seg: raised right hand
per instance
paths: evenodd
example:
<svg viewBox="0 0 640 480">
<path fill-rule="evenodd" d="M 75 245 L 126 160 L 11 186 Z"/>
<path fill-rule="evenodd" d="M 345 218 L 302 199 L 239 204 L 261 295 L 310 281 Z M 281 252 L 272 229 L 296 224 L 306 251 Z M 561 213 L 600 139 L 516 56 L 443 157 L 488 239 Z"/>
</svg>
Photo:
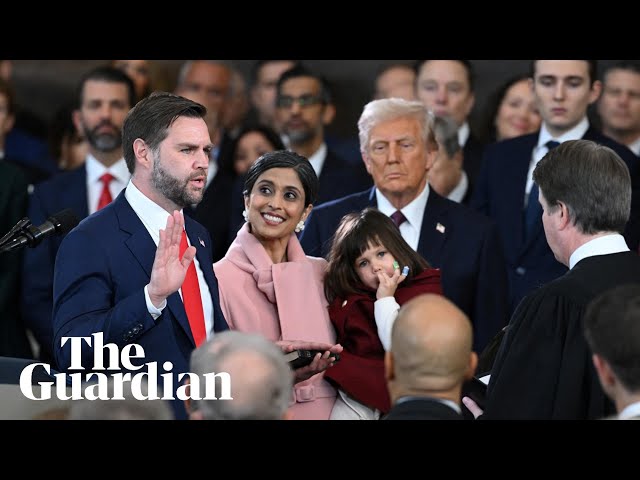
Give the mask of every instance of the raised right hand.
<svg viewBox="0 0 640 480">
<path fill-rule="evenodd" d="M 196 248 L 192 246 L 188 247 L 181 259 L 179 255 L 181 237 L 184 230 L 184 218 L 181 212 L 176 211 L 167 218 L 166 228 L 159 231 L 160 237 L 152 269 L 148 292 L 152 303 L 159 308 L 166 298 L 178 290 L 182 285 L 188 268 L 196 254 Z"/>
</svg>

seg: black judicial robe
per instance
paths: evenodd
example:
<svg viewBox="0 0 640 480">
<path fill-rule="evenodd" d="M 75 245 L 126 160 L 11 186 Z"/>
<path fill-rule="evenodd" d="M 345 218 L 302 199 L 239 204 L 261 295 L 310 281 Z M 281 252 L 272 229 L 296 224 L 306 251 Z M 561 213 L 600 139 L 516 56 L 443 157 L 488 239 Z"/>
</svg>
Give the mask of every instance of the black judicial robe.
<svg viewBox="0 0 640 480">
<path fill-rule="evenodd" d="M 582 320 L 586 307 L 594 297 L 615 286 L 630 283 L 640 283 L 640 258 L 634 251 L 584 258 L 574 268 L 561 277 L 539 288 L 524 298 L 515 311 L 497 355 L 491 375 L 483 419 L 595 419 L 614 413 L 615 409 L 602 390 L 591 359 L 591 352 L 584 338 Z"/>
</svg>

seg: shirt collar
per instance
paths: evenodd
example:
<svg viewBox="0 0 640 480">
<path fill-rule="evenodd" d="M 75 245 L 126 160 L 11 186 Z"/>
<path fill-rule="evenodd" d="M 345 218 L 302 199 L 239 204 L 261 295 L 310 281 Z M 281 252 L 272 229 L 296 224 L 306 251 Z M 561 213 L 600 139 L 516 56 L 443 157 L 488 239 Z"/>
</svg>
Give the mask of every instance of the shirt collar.
<svg viewBox="0 0 640 480">
<path fill-rule="evenodd" d="M 538 141 L 537 148 L 547 148 L 546 143 L 550 140 L 554 140 L 562 143 L 566 141 L 582 139 L 589 127 L 588 118 L 585 116 L 576 126 L 558 137 L 553 137 L 549 132 L 545 123 L 542 124 Z"/>
<path fill-rule="evenodd" d="M 459 144 L 461 148 L 464 148 L 468 139 L 470 135 L 470 128 L 468 122 L 465 122 L 459 127 L 458 132 L 458 138 Z"/>
<path fill-rule="evenodd" d="M 410 401 L 415 400 L 429 400 L 441 403 L 448 406 L 454 410 L 459 414 L 462 415 L 461 407 L 454 402 L 448 399 L 445 399 L 433 397 L 404 396 L 397 399 L 396 404 L 397 405 Z"/>
<path fill-rule="evenodd" d="M 640 417 L 640 401 L 630 404 L 621 411 L 618 416 L 619 419 L 622 420 L 628 419 L 636 417 Z"/>
<path fill-rule="evenodd" d="M 616 233 L 592 239 L 575 250 L 571 255 L 569 261 L 569 268 L 572 269 L 579 261 L 592 256 L 619 253 L 629 251 L 628 247 L 623 236 Z"/>
<path fill-rule="evenodd" d="M 86 167 L 87 180 L 89 184 L 97 182 L 104 173 L 109 173 L 114 176 L 116 180 L 124 183 L 129 179 L 130 175 L 123 157 L 108 168 L 101 163 L 92 155 L 88 154 L 85 165 Z"/>
<path fill-rule="evenodd" d="M 320 146 L 308 159 L 314 169 L 317 176 L 320 177 L 321 171 L 326 158 L 327 150 L 327 145 L 323 142 Z"/>
<path fill-rule="evenodd" d="M 469 184 L 468 178 L 466 173 L 463 169 L 459 183 L 454 188 L 448 195 L 447 198 L 457 203 L 461 203 L 465 196 L 467 192 Z"/>
<path fill-rule="evenodd" d="M 125 191 L 125 197 L 134 211 L 138 216 L 152 236 L 157 245 L 159 239 L 159 230 L 166 228 L 167 219 L 170 213 L 147 197 L 136 187 L 132 181 L 129 181 Z"/>
<path fill-rule="evenodd" d="M 637 156 L 640 156 L 640 138 L 637 139 L 637 140 L 626 146 Z"/>
<path fill-rule="evenodd" d="M 401 210 L 408 222 L 413 226 L 421 225 L 422 218 L 423 218 L 430 191 L 428 182 L 421 193 L 412 201 L 404 207 Z M 397 210 L 381 192 L 377 188 L 376 191 L 377 209 L 389 217 Z"/>
</svg>

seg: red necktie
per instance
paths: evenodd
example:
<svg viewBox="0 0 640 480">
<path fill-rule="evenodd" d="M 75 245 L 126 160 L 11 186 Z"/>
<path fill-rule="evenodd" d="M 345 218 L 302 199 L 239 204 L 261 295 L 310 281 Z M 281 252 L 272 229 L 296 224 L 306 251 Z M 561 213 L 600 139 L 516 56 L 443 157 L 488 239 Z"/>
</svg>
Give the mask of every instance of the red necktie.
<svg viewBox="0 0 640 480">
<path fill-rule="evenodd" d="M 182 296 L 185 309 L 189 322 L 196 346 L 199 346 L 206 338 L 203 307 L 194 259 L 188 268 L 185 278 L 182 285 Z M 188 246 L 186 233 L 183 229 L 180 246 L 180 255 L 181 259 Z"/>
<path fill-rule="evenodd" d="M 390 217 L 399 229 L 399 226 L 407 220 L 403 213 L 400 210 L 396 210 Z"/>
<path fill-rule="evenodd" d="M 99 199 L 97 210 L 101 210 L 104 207 L 108 205 L 112 201 L 112 197 L 109 188 L 110 183 L 115 177 L 109 173 L 106 173 L 101 176 L 99 180 L 103 183 L 103 188 L 101 193 Z"/>
</svg>

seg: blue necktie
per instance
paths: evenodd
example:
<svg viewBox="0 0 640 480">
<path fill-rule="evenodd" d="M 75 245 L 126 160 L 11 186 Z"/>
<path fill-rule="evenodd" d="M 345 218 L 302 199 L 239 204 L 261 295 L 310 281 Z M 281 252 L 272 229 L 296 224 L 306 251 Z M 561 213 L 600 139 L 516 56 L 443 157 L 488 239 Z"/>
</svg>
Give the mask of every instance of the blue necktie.
<svg viewBox="0 0 640 480">
<path fill-rule="evenodd" d="M 528 238 L 533 231 L 537 221 L 541 217 L 542 209 L 538 199 L 539 190 L 537 184 L 534 183 L 529 193 L 527 206 L 525 210 L 525 219 L 524 223 L 525 231 L 525 238 Z M 560 143 L 551 139 L 545 145 L 549 151 L 561 144 Z"/>
</svg>

